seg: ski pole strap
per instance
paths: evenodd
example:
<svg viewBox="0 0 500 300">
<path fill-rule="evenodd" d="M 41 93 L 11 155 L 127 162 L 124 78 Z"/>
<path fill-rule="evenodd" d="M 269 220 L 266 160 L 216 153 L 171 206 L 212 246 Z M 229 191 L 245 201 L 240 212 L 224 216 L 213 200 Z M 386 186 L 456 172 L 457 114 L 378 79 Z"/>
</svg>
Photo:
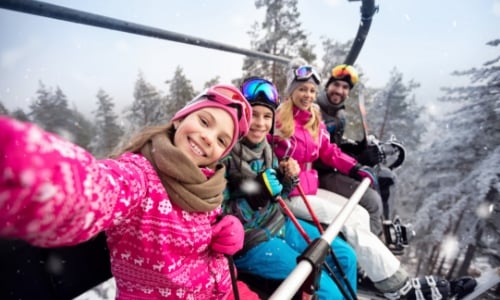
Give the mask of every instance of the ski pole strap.
<svg viewBox="0 0 500 300">
<path fill-rule="evenodd" d="M 346 274 L 343 269 L 337 257 L 334 252 L 333 246 L 330 243 L 330 251 L 329 253 L 332 260 L 336 267 L 338 272 L 341 276 L 352 298 L 353 299 L 357 299 L 356 293 L 349 281 Z M 339 289 L 341 288 L 340 283 L 340 281 L 335 280 L 335 277 L 334 279 L 336 283 L 339 287 Z M 348 298 L 346 297 L 346 299 L 350 299 Z"/>
<path fill-rule="evenodd" d="M 228 261 L 229 268 L 231 279 L 232 286 L 233 290 L 234 299 L 236 300 L 240 300 L 238 287 L 237 284 L 237 278 L 235 272 L 235 266 L 233 258 L 231 255 L 225 255 Z"/>
</svg>

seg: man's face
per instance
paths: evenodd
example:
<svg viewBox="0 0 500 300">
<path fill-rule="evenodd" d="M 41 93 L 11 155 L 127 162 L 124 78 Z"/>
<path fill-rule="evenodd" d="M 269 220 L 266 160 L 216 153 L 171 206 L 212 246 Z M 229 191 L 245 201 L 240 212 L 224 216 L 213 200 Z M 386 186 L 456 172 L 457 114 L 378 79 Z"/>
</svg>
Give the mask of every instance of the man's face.
<svg viewBox="0 0 500 300">
<path fill-rule="evenodd" d="M 348 96 L 350 91 L 350 87 L 348 83 L 344 81 L 340 80 L 335 80 L 330 83 L 327 87 L 326 94 L 331 104 L 337 105 L 343 103 Z"/>
</svg>

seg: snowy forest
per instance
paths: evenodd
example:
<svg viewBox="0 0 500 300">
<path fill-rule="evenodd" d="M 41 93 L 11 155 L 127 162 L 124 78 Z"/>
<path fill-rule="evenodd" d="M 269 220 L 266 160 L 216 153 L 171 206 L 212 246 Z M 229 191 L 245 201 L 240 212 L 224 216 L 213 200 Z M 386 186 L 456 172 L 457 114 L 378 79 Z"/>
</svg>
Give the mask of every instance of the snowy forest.
<svg viewBox="0 0 500 300">
<path fill-rule="evenodd" d="M 405 145 L 407 153 L 405 163 L 397 171 L 397 211 L 404 223 L 410 223 L 415 234 L 401 259 L 413 275 L 434 273 L 448 278 L 464 275 L 476 275 L 485 270 L 500 266 L 500 121 L 500 55 L 467 70 L 456 70 L 452 75 L 465 79 L 467 85 L 441 88 L 441 97 L 432 100 L 449 109 L 442 115 L 431 114 L 415 93 L 420 84 L 405 76 L 395 66 L 385 87 L 376 88 L 364 85 L 363 65 L 354 65 L 360 73 L 360 82 L 351 93 L 348 105 L 357 105 L 359 97 L 364 97 L 370 134 L 385 142 L 393 135 Z M 181 59 L 179 65 L 171 77 L 165 73 L 165 86 L 155 86 L 147 81 L 147 75 L 139 71 L 135 84 L 132 102 L 122 111 L 115 110 L 115 99 L 104 88 L 95 91 L 95 99 L 87 99 L 95 105 L 91 115 L 85 115 L 79 111 L 78 105 L 65 95 L 64 86 L 46 86 L 41 78 L 33 101 L 27 110 L 17 109 L 9 111 L 0 101 L 0 114 L 9 115 L 23 121 L 31 121 L 76 143 L 92 152 L 96 157 L 105 157 L 118 145 L 143 126 L 165 123 L 181 107 L 198 93 L 184 73 Z M 342 62 L 350 48 L 352 41 L 341 42 L 331 38 L 323 38 L 321 58 L 316 54 L 302 26 L 296 0 L 270 1 L 256 0 L 256 6 L 265 11 L 265 19 L 250 27 L 251 49 L 287 58 L 302 57 L 320 68 L 323 78 L 327 78 L 332 67 Z M 233 79 L 232 83 L 237 85 L 249 75 L 263 76 L 272 80 L 282 91 L 285 85 L 285 65 L 247 56 L 242 66 L 241 77 Z M 500 47 L 500 38 L 486 43 L 483 47 Z M 206 87 L 219 82 L 217 78 L 207 78 Z M 102 298 L 107 298 L 111 292 L 95 290 Z M 350 118 L 351 123 L 359 122 L 359 117 L 353 114 Z"/>
</svg>

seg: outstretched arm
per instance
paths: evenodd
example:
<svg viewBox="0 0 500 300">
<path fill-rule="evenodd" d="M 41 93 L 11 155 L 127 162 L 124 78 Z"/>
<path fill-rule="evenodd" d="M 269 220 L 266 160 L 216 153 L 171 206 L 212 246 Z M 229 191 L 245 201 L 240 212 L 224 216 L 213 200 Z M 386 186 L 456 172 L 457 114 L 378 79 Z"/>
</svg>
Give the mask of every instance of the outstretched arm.
<svg viewBox="0 0 500 300">
<path fill-rule="evenodd" d="M 31 123 L 24 123 L 4 117 L 0 117 L 0 236 L 23 239 L 39 246 L 57 246 L 73 244 L 85 241 L 117 222 L 133 208 L 134 198 L 138 198 L 138 186 L 144 186 L 144 178 L 139 167 L 131 164 L 126 167 L 113 160 L 97 161 L 90 153 L 75 145 L 41 129 Z"/>
</svg>

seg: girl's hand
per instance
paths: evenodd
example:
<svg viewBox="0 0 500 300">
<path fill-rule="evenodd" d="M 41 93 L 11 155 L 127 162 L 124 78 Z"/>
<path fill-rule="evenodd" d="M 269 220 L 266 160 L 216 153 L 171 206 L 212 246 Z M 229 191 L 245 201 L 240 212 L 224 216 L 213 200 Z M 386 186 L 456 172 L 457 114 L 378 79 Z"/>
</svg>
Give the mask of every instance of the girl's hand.
<svg viewBox="0 0 500 300">
<path fill-rule="evenodd" d="M 212 240 L 210 246 L 211 250 L 218 252 L 228 255 L 233 255 L 238 251 L 243 248 L 244 238 L 244 229 L 239 219 L 232 215 L 224 215 L 221 220 L 216 223 L 212 226 Z"/>
</svg>

